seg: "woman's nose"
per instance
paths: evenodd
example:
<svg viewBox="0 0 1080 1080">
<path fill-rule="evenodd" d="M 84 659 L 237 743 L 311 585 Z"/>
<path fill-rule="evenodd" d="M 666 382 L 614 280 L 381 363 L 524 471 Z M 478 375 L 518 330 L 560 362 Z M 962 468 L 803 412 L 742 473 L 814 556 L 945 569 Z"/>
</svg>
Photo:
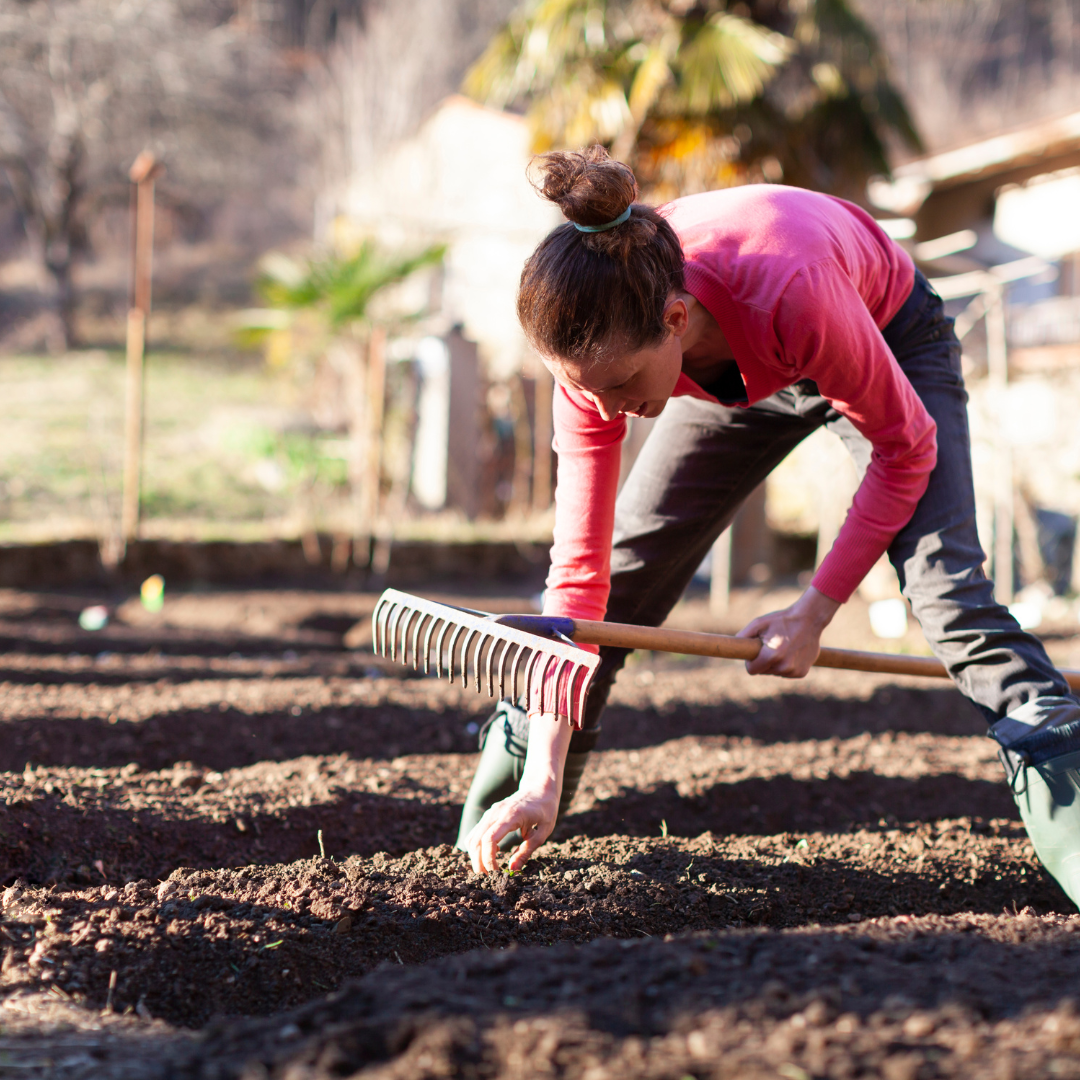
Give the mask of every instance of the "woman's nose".
<svg viewBox="0 0 1080 1080">
<path fill-rule="evenodd" d="M 598 410 L 602 418 L 606 421 L 614 420 L 622 411 L 622 404 L 613 396 L 597 394 L 591 394 L 592 399 Z"/>
</svg>

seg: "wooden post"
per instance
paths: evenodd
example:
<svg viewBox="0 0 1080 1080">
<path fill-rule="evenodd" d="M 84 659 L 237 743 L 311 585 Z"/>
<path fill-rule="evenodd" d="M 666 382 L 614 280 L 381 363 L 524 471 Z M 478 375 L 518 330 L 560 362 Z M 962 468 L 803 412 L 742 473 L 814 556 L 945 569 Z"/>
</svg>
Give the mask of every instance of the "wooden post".
<svg viewBox="0 0 1080 1080">
<path fill-rule="evenodd" d="M 133 207 L 134 224 L 132 301 L 127 320 L 126 350 L 125 427 L 121 535 L 124 545 L 139 536 L 141 464 L 143 428 L 143 374 L 148 318 L 150 313 L 154 219 L 154 183 L 165 170 L 150 151 L 144 151 L 138 156 L 129 173 L 131 181 L 135 185 Z"/>
<path fill-rule="evenodd" d="M 723 617 L 728 613 L 730 598 L 732 547 L 732 537 L 733 525 L 728 525 L 714 543 L 711 550 L 710 579 L 710 613 L 715 617 Z"/>
<path fill-rule="evenodd" d="M 993 573 L 996 600 L 1006 605 L 1012 602 L 1015 588 L 1013 569 L 1013 540 L 1015 524 L 1013 452 L 1002 432 L 1008 383 L 1006 326 L 1002 288 L 996 283 L 988 287 L 985 317 L 987 336 L 988 382 L 996 417 L 994 447 L 994 514 Z"/>
<path fill-rule="evenodd" d="M 385 401 L 386 353 L 387 334 L 385 328 L 377 326 L 372 328 L 368 345 L 367 382 L 367 405 L 363 491 L 362 527 L 370 537 L 376 536 L 379 507 L 382 439 Z"/>
</svg>

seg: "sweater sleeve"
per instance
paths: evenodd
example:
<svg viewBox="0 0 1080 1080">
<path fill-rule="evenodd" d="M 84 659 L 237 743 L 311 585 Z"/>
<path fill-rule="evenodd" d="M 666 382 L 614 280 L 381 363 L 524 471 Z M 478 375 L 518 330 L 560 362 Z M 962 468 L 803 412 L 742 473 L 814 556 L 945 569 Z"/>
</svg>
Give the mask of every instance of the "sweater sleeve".
<svg viewBox="0 0 1080 1080">
<path fill-rule="evenodd" d="M 800 271 L 789 284 L 774 314 L 774 328 L 784 362 L 794 366 L 794 379 L 813 379 L 822 395 L 866 437 L 872 445 L 871 460 L 834 545 L 811 582 L 818 591 L 841 603 L 846 601 L 910 517 L 926 489 L 937 458 L 936 425 L 897 362 L 848 275 L 832 260 L 823 260 Z"/>
<path fill-rule="evenodd" d="M 615 502 L 621 458 L 621 444 L 626 432 L 625 416 L 605 422 L 591 403 L 581 395 L 556 384 L 553 403 L 554 447 L 558 455 L 554 535 L 543 613 L 601 621 L 605 616 L 610 585 L 610 564 Z"/>
<path fill-rule="evenodd" d="M 553 398 L 554 446 L 558 456 L 554 535 L 543 614 L 595 620 L 604 619 L 610 587 L 610 564 L 615 502 L 621 458 L 621 443 L 627 429 L 624 416 L 606 422 L 586 398 L 557 384 Z M 533 700 L 551 700 L 556 693 L 551 672 L 542 687 L 539 671 L 531 688 Z M 560 715 L 569 715 L 564 686 L 555 709 Z M 594 653 L 599 651 L 596 645 L 583 644 L 578 647 Z"/>
</svg>

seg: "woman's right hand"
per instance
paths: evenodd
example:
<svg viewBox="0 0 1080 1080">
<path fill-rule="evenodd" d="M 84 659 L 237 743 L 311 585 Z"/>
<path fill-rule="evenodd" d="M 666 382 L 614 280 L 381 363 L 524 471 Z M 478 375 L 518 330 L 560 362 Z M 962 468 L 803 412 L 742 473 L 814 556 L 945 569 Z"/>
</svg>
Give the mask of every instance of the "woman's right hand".
<svg viewBox="0 0 1080 1080">
<path fill-rule="evenodd" d="M 556 786 L 548 784 L 536 789 L 521 787 L 514 794 L 490 807 L 466 838 L 466 846 L 475 873 L 491 873 L 498 870 L 499 842 L 514 830 L 519 830 L 523 839 L 510 855 L 509 870 L 515 872 L 523 867 L 534 851 L 544 843 L 554 828 L 558 810 L 559 792 Z"/>
<path fill-rule="evenodd" d="M 475 873 L 492 873 L 498 870 L 499 842 L 516 829 L 521 831 L 522 842 L 511 854 L 508 868 L 512 872 L 518 871 L 551 834 L 556 823 L 564 767 L 571 734 L 570 725 L 565 718 L 551 713 L 531 714 L 528 745 L 522 777 L 515 793 L 490 807 L 466 838 L 466 845 Z"/>
</svg>

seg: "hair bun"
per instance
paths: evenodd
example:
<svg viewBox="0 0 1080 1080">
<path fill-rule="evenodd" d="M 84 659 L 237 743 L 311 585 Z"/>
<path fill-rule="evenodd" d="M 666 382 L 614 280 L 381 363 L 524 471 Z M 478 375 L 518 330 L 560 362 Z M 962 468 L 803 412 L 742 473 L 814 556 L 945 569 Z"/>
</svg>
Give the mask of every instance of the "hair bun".
<svg viewBox="0 0 1080 1080">
<path fill-rule="evenodd" d="M 604 147 L 595 145 L 579 152 L 555 151 L 539 155 L 534 162 L 539 176 L 531 181 L 542 196 L 558 205 L 567 219 L 579 225 L 596 226 L 605 224 L 620 216 L 635 201 L 638 191 L 632 169 L 611 158 Z"/>
</svg>

